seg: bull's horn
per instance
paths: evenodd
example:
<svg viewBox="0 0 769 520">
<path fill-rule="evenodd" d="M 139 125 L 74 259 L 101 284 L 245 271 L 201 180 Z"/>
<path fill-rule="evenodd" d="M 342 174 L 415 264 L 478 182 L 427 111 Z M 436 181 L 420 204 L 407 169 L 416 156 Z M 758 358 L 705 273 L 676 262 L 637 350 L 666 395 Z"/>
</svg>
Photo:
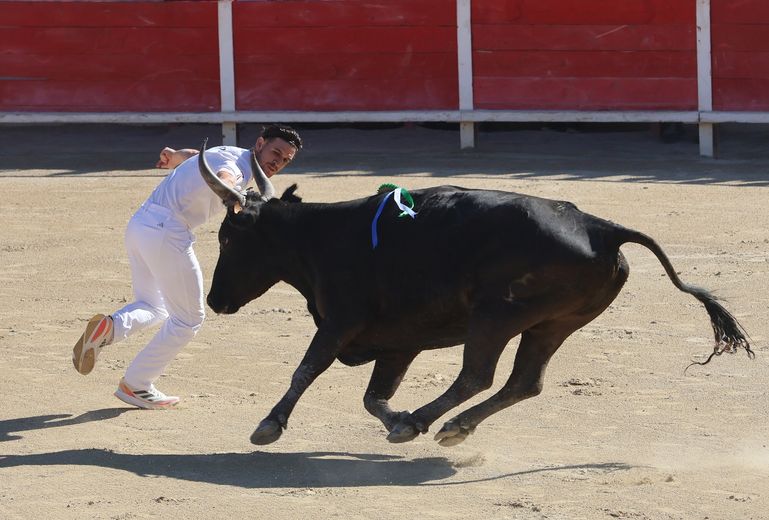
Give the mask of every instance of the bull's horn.
<svg viewBox="0 0 769 520">
<path fill-rule="evenodd" d="M 212 170 L 205 158 L 205 154 L 207 138 L 202 142 L 202 148 L 199 154 L 198 164 L 201 175 L 207 184 L 214 192 L 218 196 L 219 196 L 228 207 L 233 207 L 237 204 L 244 208 L 246 200 L 244 195 L 239 191 L 223 182 Z"/>
<path fill-rule="evenodd" d="M 265 201 L 272 199 L 275 194 L 275 190 L 271 182 L 258 163 L 256 156 L 256 149 L 251 149 L 251 163 L 255 182 L 260 193 Z"/>
</svg>

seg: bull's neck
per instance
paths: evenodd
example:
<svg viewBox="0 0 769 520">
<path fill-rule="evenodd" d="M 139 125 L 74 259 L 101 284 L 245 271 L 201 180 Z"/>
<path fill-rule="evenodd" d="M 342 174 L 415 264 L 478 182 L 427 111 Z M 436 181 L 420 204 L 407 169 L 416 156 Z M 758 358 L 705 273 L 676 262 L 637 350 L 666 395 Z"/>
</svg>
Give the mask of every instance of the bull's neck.
<svg viewBox="0 0 769 520">
<path fill-rule="evenodd" d="M 268 247 L 273 247 L 275 252 L 280 252 L 280 280 L 292 286 L 304 296 L 309 302 L 313 302 L 314 273 L 308 255 L 312 253 L 307 243 L 307 233 L 312 225 L 312 212 L 307 211 L 313 204 L 302 203 L 284 205 L 277 207 L 267 207 L 262 215 L 269 233 L 270 239 Z"/>
</svg>

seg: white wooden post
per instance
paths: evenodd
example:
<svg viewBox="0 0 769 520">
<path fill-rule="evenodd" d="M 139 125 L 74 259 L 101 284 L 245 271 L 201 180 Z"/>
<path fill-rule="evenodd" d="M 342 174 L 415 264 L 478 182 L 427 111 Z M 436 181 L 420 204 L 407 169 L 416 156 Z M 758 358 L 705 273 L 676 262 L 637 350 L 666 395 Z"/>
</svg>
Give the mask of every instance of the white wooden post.
<svg viewBox="0 0 769 520">
<path fill-rule="evenodd" d="M 696 13 L 697 38 L 698 104 L 699 113 L 712 111 L 712 92 L 711 37 L 710 0 L 697 0 Z M 714 123 L 699 122 L 699 136 L 700 156 L 715 157 L 715 146 Z"/>
<path fill-rule="evenodd" d="M 459 105 L 460 113 L 460 145 L 462 149 L 475 147 L 475 123 L 471 121 L 464 121 L 461 115 L 463 111 L 472 111 L 474 107 L 473 94 L 472 42 L 471 9 L 471 0 L 457 0 L 457 37 Z"/>
<path fill-rule="evenodd" d="M 232 0 L 218 0 L 218 7 L 219 62 L 220 66 L 220 84 L 221 112 L 226 113 L 235 111 L 235 84 L 232 17 Z M 237 145 L 237 126 L 235 122 L 225 120 L 222 124 L 222 140 L 224 145 Z"/>
</svg>

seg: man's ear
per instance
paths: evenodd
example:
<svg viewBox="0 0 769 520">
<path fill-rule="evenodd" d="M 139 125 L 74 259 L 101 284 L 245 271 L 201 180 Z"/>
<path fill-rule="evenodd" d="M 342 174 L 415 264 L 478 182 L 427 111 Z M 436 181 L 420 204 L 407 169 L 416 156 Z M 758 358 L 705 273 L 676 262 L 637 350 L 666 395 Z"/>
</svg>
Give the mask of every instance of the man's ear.
<svg viewBox="0 0 769 520">
<path fill-rule="evenodd" d="M 264 138 L 260 136 L 260 137 L 257 138 L 254 149 L 258 152 L 261 150 L 265 143 L 266 142 Z"/>
</svg>

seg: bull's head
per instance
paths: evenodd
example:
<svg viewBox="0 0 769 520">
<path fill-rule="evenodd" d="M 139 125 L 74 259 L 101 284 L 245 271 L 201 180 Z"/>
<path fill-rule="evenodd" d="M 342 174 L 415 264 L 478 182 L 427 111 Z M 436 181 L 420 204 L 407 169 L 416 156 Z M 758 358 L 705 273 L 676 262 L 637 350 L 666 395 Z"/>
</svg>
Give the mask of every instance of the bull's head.
<svg viewBox="0 0 769 520">
<path fill-rule="evenodd" d="M 253 192 L 244 193 L 224 183 L 211 169 L 204 156 L 205 140 L 199 158 L 200 173 L 209 186 L 223 201 L 227 207 L 227 214 L 218 232 L 220 252 L 207 300 L 209 306 L 214 312 L 228 314 L 236 312 L 244 305 L 260 296 L 279 280 L 280 262 L 270 241 L 270 224 L 265 222 L 261 215 L 263 207 L 273 198 L 275 191 L 269 179 L 258 164 L 254 150 L 251 156 L 252 168 L 259 193 Z M 297 185 L 293 185 L 285 191 L 280 200 L 286 202 L 298 202 L 302 199 L 294 194 Z"/>
</svg>

